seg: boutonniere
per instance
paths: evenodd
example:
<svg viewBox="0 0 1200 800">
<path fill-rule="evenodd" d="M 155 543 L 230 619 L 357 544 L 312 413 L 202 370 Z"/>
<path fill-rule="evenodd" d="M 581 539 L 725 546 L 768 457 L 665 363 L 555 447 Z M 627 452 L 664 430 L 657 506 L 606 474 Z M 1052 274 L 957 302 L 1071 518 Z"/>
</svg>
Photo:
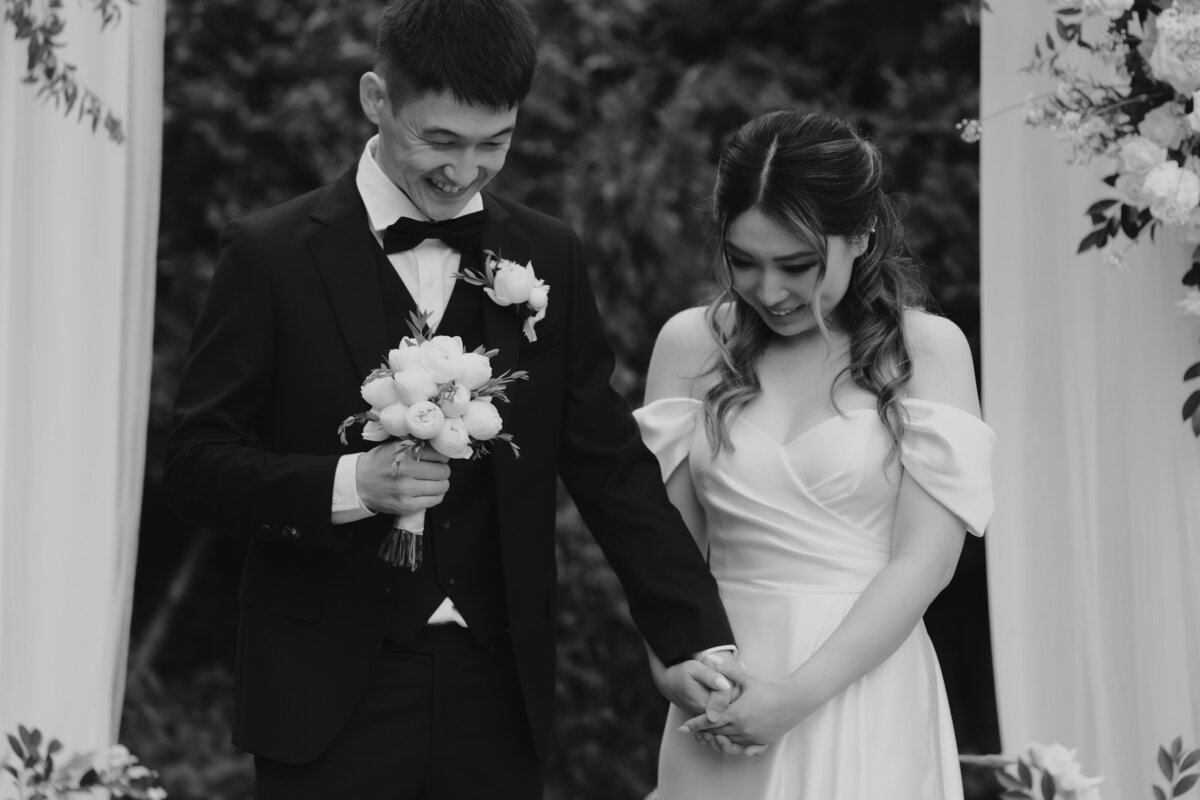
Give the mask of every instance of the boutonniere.
<svg viewBox="0 0 1200 800">
<path fill-rule="evenodd" d="M 490 250 L 484 250 L 484 273 L 469 269 L 455 273 L 455 277 L 477 286 L 481 286 L 492 301 L 503 307 L 511 307 L 524 321 L 523 329 L 526 339 L 534 343 L 537 339 L 534 327 L 546 314 L 550 286 L 536 276 L 531 261 L 523 265 L 499 257 Z"/>
</svg>

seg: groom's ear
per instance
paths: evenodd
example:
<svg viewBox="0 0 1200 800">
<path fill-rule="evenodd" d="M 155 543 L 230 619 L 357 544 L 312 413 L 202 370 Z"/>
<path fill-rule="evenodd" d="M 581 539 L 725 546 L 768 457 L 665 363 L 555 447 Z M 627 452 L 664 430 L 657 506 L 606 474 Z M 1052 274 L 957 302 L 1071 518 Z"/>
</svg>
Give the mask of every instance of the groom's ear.
<svg viewBox="0 0 1200 800">
<path fill-rule="evenodd" d="M 361 76 L 359 86 L 360 100 L 364 113 L 373 124 L 378 125 L 382 116 L 389 113 L 389 100 L 385 80 L 375 72 L 369 71 Z"/>
</svg>

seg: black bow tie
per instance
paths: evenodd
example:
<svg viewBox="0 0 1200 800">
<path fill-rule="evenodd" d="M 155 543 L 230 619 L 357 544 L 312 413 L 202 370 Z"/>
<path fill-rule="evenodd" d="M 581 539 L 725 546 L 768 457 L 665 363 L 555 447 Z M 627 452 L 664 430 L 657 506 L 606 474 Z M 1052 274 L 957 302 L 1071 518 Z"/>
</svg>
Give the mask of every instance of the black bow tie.
<svg viewBox="0 0 1200 800">
<path fill-rule="evenodd" d="M 478 211 L 452 219 L 440 221 L 421 221 L 402 217 L 385 230 L 383 238 L 384 250 L 389 254 L 412 249 L 426 239 L 436 239 L 461 252 L 467 252 L 478 249 L 487 221 L 486 211 Z"/>
</svg>

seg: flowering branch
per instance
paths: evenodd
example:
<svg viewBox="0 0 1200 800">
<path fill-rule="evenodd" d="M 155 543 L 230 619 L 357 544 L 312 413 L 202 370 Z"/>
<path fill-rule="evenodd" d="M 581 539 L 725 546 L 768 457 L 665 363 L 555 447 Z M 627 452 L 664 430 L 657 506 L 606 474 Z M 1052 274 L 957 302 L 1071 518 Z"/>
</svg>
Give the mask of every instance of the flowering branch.
<svg viewBox="0 0 1200 800">
<path fill-rule="evenodd" d="M 15 38 L 18 42 L 27 41 L 28 56 L 24 84 L 40 84 L 36 96 L 43 101 L 52 101 L 67 116 L 74 111 L 77 122 L 89 122 L 94 133 L 102 123 L 111 141 L 122 144 L 125 138 L 122 122 L 99 96 L 76 79 L 77 66 L 59 58 L 56 52 L 63 46 L 59 39 L 66 27 L 62 0 L 49 0 L 45 15 L 40 20 L 32 11 L 32 0 L 4 0 L 4 22 L 13 25 Z M 136 0 L 91 0 L 93 10 L 102 17 L 102 30 L 119 23 L 122 17 L 122 2 L 136 6 Z"/>
<path fill-rule="evenodd" d="M 17 734 L 7 734 L 8 744 L 17 763 L 9 763 L 7 758 L 0 762 L 0 768 L 11 777 L 17 792 L 17 800 L 62 800 L 79 793 L 91 794 L 95 791 L 111 792 L 114 796 L 131 800 L 164 800 L 168 794 L 159 786 L 157 773 L 138 763 L 138 759 L 120 744 L 96 753 L 80 753 L 63 760 L 55 758 L 64 750 L 60 741 L 51 738 L 43 750 L 43 734 L 38 730 L 19 725 Z"/>
</svg>

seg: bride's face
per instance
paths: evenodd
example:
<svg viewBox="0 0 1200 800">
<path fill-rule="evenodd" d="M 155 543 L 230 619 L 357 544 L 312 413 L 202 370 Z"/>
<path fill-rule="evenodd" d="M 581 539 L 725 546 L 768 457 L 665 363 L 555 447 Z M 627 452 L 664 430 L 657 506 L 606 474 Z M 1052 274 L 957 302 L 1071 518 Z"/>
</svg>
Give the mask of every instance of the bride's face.
<svg viewBox="0 0 1200 800">
<path fill-rule="evenodd" d="M 757 210 L 750 210 L 737 217 L 727 226 L 725 240 L 725 257 L 731 271 L 733 288 L 762 318 L 770 329 L 781 336 L 791 336 L 815 329 L 814 302 L 819 295 L 821 312 L 827 320 L 844 296 L 849 284 L 854 260 L 865 248 L 865 242 L 852 243 L 843 237 L 831 236 L 826 239 L 827 265 L 823 279 L 818 281 L 821 255 L 806 242 L 779 225 Z"/>
</svg>

